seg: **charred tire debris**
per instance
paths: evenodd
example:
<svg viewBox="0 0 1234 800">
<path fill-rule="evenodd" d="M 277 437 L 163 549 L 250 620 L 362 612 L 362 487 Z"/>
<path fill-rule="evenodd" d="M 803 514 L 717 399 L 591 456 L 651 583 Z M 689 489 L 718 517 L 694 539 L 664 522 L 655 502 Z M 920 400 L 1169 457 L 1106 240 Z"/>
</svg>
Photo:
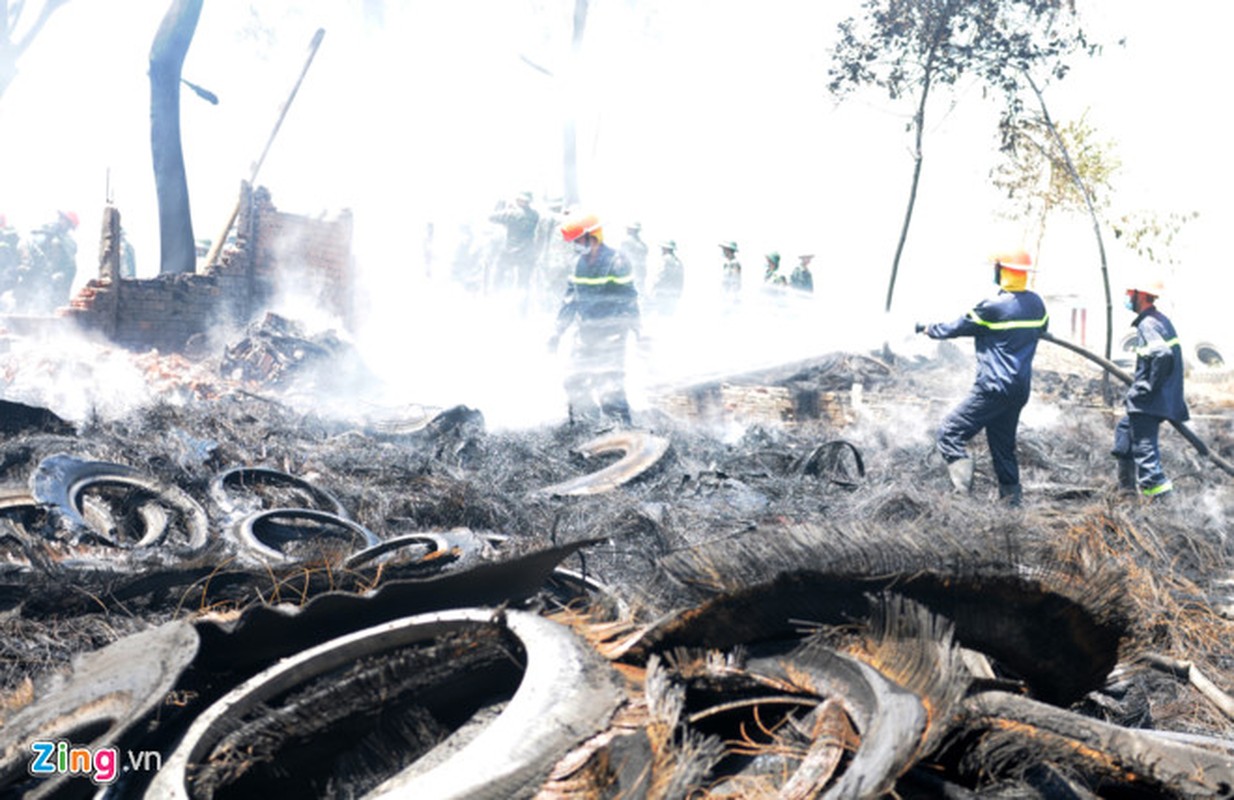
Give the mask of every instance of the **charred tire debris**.
<svg viewBox="0 0 1234 800">
<path fill-rule="evenodd" d="M 928 433 L 899 440 L 886 429 L 749 426 L 737 440 L 653 414 L 647 430 L 601 434 L 564 427 L 520 433 L 486 431 L 472 409 L 449 409 L 428 423 L 373 431 L 259 398 L 231 395 L 201 406 L 151 407 L 125 420 L 93 421 L 75 433 L 30 428 L 0 441 L 0 634 L 0 796 L 110 797 L 385 796 L 1232 797 L 1231 722 L 1182 681 L 1142 665 L 1141 654 L 1162 650 L 1200 665 L 1230 690 L 1229 624 L 1213 614 L 1213 566 L 1232 563 L 1219 513 L 1200 517 L 1177 507 L 1127 508 L 1090 480 L 1105 464 L 1091 446 L 1103 424 L 1077 413 L 1052 434 L 1025 431 L 1022 469 L 1056 490 L 1016 512 L 947 494 L 931 460 Z M 159 755 L 161 770 L 129 770 L 101 788 L 83 777 L 31 778 L 24 743 L 42 736 Z M 915 397 L 932 379 L 920 364 L 879 372 Z M 1229 487 L 1189 479 L 1228 515 Z M 1077 387 L 1043 374 L 1043 387 Z"/>
</svg>

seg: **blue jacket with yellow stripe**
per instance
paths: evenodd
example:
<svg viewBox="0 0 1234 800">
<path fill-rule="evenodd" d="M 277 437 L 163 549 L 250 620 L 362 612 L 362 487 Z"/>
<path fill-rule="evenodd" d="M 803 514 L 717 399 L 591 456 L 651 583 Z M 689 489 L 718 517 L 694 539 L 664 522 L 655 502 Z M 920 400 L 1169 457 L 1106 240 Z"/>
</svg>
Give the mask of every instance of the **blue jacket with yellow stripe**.
<svg viewBox="0 0 1234 800">
<path fill-rule="evenodd" d="M 593 260 L 586 255 L 580 256 L 572 275 L 561 307 L 557 317 L 557 334 L 561 333 L 577 318 L 580 328 L 598 324 L 607 327 L 616 327 L 637 332 L 639 325 L 638 295 L 629 263 L 621 254 L 607 245 L 601 243 Z"/>
<path fill-rule="evenodd" d="M 1138 315 L 1133 323 L 1137 331 L 1135 372 L 1125 400 L 1127 412 L 1147 414 L 1181 422 L 1189 419 L 1189 413 L 1184 399 L 1182 350 L 1175 330 L 1170 320 L 1154 307 L 1150 306 Z"/>
<path fill-rule="evenodd" d="M 964 316 L 952 322 L 927 325 L 926 332 L 933 339 L 943 339 L 970 336 L 974 337 L 977 363 L 977 372 L 974 387 L 978 391 L 996 393 L 1027 401 L 1031 387 L 1032 362 L 1040 335 L 1048 328 L 1048 317 L 1043 300 L 1033 291 L 1010 292 L 1003 290 L 992 298 L 982 301 Z"/>
</svg>

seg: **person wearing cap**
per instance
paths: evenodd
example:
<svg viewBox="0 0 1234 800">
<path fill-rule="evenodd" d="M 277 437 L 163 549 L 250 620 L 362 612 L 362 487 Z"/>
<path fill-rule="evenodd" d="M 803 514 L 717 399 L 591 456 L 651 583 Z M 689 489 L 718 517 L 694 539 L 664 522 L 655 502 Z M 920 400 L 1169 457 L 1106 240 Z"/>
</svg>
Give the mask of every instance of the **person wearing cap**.
<svg viewBox="0 0 1234 800">
<path fill-rule="evenodd" d="M 721 287 L 724 294 L 730 301 L 734 301 L 739 297 L 741 289 L 741 277 L 742 267 L 736 256 L 738 249 L 736 241 L 723 241 L 718 244 L 722 252 L 723 260 L 721 266 Z"/>
<path fill-rule="evenodd" d="M 814 288 L 813 283 L 813 277 L 810 267 L 810 263 L 814 257 L 813 254 L 801 254 L 798 256 L 799 262 L 795 267 L 789 278 L 789 285 L 796 290 L 806 293 L 812 293 Z"/>
<path fill-rule="evenodd" d="M 943 420 L 937 435 L 937 447 L 947 464 L 949 477 L 956 492 L 968 494 L 971 490 L 975 466 L 966 449 L 966 442 L 984 428 L 999 487 L 999 497 L 1014 507 L 1021 504 L 1022 495 L 1016 450 L 1016 438 L 1020 414 L 1030 395 L 1033 362 L 1039 338 L 1048 328 L 1048 315 L 1042 298 L 1026 287 L 1032 260 L 1026 251 L 1018 250 L 992 257 L 995 283 L 1000 287 L 996 296 L 982 301 L 964 315 L 950 323 L 916 324 L 916 331 L 935 339 L 974 337 L 978 373 L 968 397 Z"/>
<path fill-rule="evenodd" d="M 661 316 L 669 316 L 673 314 L 684 290 L 684 265 L 676 253 L 677 246 L 675 240 L 667 240 L 660 244 L 661 262 L 654 286 L 651 293 L 651 304 Z"/>
<path fill-rule="evenodd" d="M 618 250 L 630 265 L 634 279 L 636 288 L 641 292 L 646 287 L 647 262 L 649 249 L 646 243 L 640 238 L 641 224 L 636 221 L 626 225 L 626 235 Z"/>
<path fill-rule="evenodd" d="M 1159 447 L 1159 429 L 1163 420 L 1185 422 L 1190 418 L 1184 395 L 1184 372 L 1181 346 L 1173 324 L 1154 304 L 1164 289 L 1160 280 L 1142 280 L 1127 290 L 1125 306 L 1136 314 L 1133 323 L 1137 336 L 1135 344 L 1136 360 L 1132 383 L 1128 388 L 1125 400 L 1126 413 L 1116 425 L 1114 446 L 1111 453 L 1118 461 L 1118 478 L 1120 490 L 1128 494 L 1138 493 L 1145 498 L 1155 500 L 1167 497 L 1173 490 L 1172 482 L 1166 477 L 1162 468 Z"/>
<path fill-rule="evenodd" d="M 24 262 L 20 270 L 19 285 L 15 293 L 21 297 L 20 306 L 26 310 L 45 313 L 68 303 L 72 285 L 77 273 L 76 255 L 78 246 L 72 234 L 80 222 L 77 213 L 70 211 L 58 211 L 55 219 L 32 232 L 24 250 Z"/>
<path fill-rule="evenodd" d="M 765 269 L 763 278 L 765 286 L 772 287 L 782 287 L 787 285 L 787 280 L 780 271 L 781 254 L 775 250 L 765 254 Z"/>
<path fill-rule="evenodd" d="M 529 190 L 517 195 L 513 203 L 503 201 L 489 217 L 490 221 L 503 226 L 506 232 L 505 241 L 498 263 L 496 279 L 493 283 L 500 288 L 514 287 L 525 294 L 529 289 L 537 255 L 536 234 L 540 214 L 531 206 L 533 195 Z"/>
<path fill-rule="evenodd" d="M 638 296 L 630 266 L 622 255 L 603 241 L 603 230 L 599 218 L 592 214 L 572 214 L 561 227 L 563 240 L 572 244 L 577 254 L 577 261 L 556 320 L 555 330 L 548 343 L 550 352 L 555 352 L 562 336 L 572 325 L 577 325 L 576 340 L 571 355 L 570 371 L 565 381 L 571 424 L 616 422 L 631 425 L 631 414 L 624 386 L 626 340 L 629 333 L 641 338 Z"/>
</svg>

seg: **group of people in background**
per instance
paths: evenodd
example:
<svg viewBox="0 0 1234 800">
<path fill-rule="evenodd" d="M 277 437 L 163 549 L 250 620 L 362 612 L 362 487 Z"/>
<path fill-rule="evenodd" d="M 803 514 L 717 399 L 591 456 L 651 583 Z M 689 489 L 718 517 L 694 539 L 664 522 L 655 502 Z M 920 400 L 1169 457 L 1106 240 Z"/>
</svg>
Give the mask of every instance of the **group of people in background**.
<svg viewBox="0 0 1234 800">
<path fill-rule="evenodd" d="M 764 290 L 774 295 L 788 289 L 792 289 L 804 294 L 813 294 L 814 286 L 811 264 L 814 257 L 813 253 L 803 253 L 798 255 L 798 263 L 787 276 L 781 269 L 781 254 L 774 250 L 764 254 L 764 269 L 762 284 Z M 721 288 L 725 295 L 731 298 L 737 298 L 742 293 L 742 266 L 737 257 L 738 246 L 735 241 L 729 240 L 718 243 L 722 256 L 720 267 Z"/>
<path fill-rule="evenodd" d="M 572 213 L 560 200 L 546 200 L 538 207 L 533 192 L 525 191 L 498 203 L 479 226 L 468 224 L 460 226 L 458 239 L 450 257 L 450 273 L 456 283 L 476 294 L 515 292 L 521 299 L 521 310 L 538 309 L 551 312 L 559 299 L 561 290 L 574 265 L 574 257 L 560 237 L 561 226 L 567 223 Z M 686 271 L 675 239 L 645 241 L 641 222 L 629 221 L 608 242 L 629 264 L 644 313 L 669 317 L 677 311 L 686 287 Z M 801 295 L 812 294 L 814 281 L 811 266 L 813 253 L 801 253 L 793 269 L 781 271 L 778 251 L 766 254 L 767 268 L 762 287 L 772 296 L 792 290 Z M 724 297 L 734 299 L 742 292 L 741 265 L 737 258 L 737 242 L 720 242 L 722 258 L 715 278 L 693 270 L 690 282 L 716 280 Z"/>
<path fill-rule="evenodd" d="M 76 258 L 77 245 L 73 233 L 79 223 L 77 215 L 70 211 L 59 211 L 52 221 L 30 232 L 29 236 L 23 241 L 17 230 L 9 224 L 6 216 L 0 213 L 0 312 L 16 314 L 45 314 L 68 303 L 71 289 L 77 271 Z"/>
</svg>

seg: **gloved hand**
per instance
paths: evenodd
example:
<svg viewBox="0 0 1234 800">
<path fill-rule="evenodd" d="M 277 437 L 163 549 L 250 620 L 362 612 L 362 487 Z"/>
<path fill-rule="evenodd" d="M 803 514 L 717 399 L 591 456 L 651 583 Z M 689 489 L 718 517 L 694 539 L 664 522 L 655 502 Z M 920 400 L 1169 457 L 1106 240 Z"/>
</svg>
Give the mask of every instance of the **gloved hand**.
<svg viewBox="0 0 1234 800">
<path fill-rule="evenodd" d="M 925 333 L 927 326 L 925 323 L 917 322 L 915 325 L 915 332 L 918 334 Z"/>
<path fill-rule="evenodd" d="M 560 335 L 554 334 L 547 340 L 547 350 L 551 355 L 557 351 L 560 339 Z"/>
</svg>

